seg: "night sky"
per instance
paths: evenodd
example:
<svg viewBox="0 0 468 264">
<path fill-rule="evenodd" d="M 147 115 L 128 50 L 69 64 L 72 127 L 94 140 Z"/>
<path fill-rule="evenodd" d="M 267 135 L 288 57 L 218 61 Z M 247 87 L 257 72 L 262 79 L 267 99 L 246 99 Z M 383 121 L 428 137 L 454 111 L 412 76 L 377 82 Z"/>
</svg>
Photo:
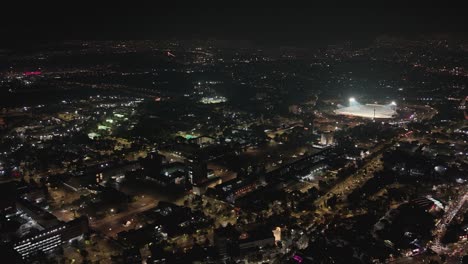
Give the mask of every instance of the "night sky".
<svg viewBox="0 0 468 264">
<path fill-rule="evenodd" d="M 157 39 L 170 37 L 183 38 L 204 38 L 211 37 L 229 39 L 244 39 L 286 42 L 301 42 L 330 41 L 347 39 L 354 40 L 364 39 L 384 33 L 408 34 L 427 33 L 462 33 L 468 21 L 462 8 L 454 7 L 401 7 L 395 4 L 391 5 L 367 7 L 306 7 L 294 5 L 286 6 L 277 6 L 240 3 L 231 8 L 206 4 L 184 4 L 180 3 L 171 5 L 167 2 L 154 1 L 150 4 L 138 4 L 132 1 L 96 5 L 79 1 L 63 1 L 67 4 L 49 4 L 39 1 L 35 5 L 26 2 L 18 3 L 4 10 L 9 10 L 1 16 L 0 32 L 7 43 L 21 43 L 25 41 L 42 41 L 76 39 Z"/>
</svg>

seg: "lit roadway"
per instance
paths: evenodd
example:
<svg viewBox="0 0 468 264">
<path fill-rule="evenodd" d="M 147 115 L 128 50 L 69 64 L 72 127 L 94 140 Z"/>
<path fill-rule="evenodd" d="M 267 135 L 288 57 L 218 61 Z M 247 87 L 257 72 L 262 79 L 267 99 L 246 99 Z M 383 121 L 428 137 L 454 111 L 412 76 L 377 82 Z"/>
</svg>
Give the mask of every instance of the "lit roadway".
<svg viewBox="0 0 468 264">
<path fill-rule="evenodd" d="M 184 163 L 186 159 L 186 158 L 171 151 L 162 150 L 158 150 L 159 154 L 160 154 L 166 157 L 167 160 L 171 162 L 180 162 Z"/>
<path fill-rule="evenodd" d="M 458 251 L 442 246 L 440 240 L 445 234 L 447 227 L 463 206 L 468 200 L 468 185 L 466 185 L 460 189 L 459 196 L 446 206 L 445 213 L 441 220 L 436 224 L 433 234 L 435 235 L 434 241 L 428 243 L 427 248 L 431 248 L 435 252 L 439 254 L 452 254 Z M 462 145 L 463 143 L 458 141 L 454 141 L 449 139 L 443 141 L 455 144 Z M 419 137 L 417 138 L 412 138 L 412 140 L 417 140 L 423 143 L 426 139 L 423 137 Z M 461 243 L 456 243 L 452 246 L 456 247 Z"/>
<path fill-rule="evenodd" d="M 126 229 L 123 225 L 123 223 L 131 219 L 135 215 L 151 209 L 157 206 L 158 201 L 153 200 L 147 203 L 139 202 L 134 203 L 130 205 L 128 210 L 108 216 L 103 219 L 98 220 L 94 221 L 90 221 L 90 225 L 92 229 L 98 230 L 107 235 L 111 237 L 115 237 L 118 233 Z"/>
<path fill-rule="evenodd" d="M 441 220 L 437 223 L 433 232 L 435 236 L 434 241 L 428 243 L 426 247 L 431 249 L 435 252 L 440 255 L 447 255 L 446 263 L 459 263 L 459 258 L 465 254 L 468 247 L 467 241 L 460 241 L 447 246 L 442 245 L 440 240 L 445 234 L 447 228 L 455 216 L 459 213 L 462 208 L 465 210 L 467 209 L 463 207 L 468 200 L 468 186 L 465 185 L 460 191 L 458 198 L 451 202 L 447 207 L 444 215 Z M 415 263 L 417 258 L 419 261 L 417 262 L 424 262 L 425 258 L 425 255 L 413 256 L 415 257 L 407 256 L 396 259 L 393 263 L 403 264 L 406 263 Z"/>
<path fill-rule="evenodd" d="M 442 247 L 440 240 L 444 235 L 446 231 L 447 227 L 458 213 L 468 199 L 468 186 L 465 185 L 460 192 L 459 197 L 448 205 L 445 213 L 442 219 L 438 222 L 434 231 L 436 236 L 433 243 L 429 243 L 428 246 L 435 252 L 439 254 L 453 252 L 446 247 Z"/>
<path fill-rule="evenodd" d="M 378 155 L 372 159 L 368 162 L 356 172 L 352 175 L 341 182 L 337 184 L 329 191 L 324 195 L 317 199 L 315 203 L 319 208 L 322 204 L 323 208 L 318 210 L 327 213 L 336 213 L 340 210 L 334 210 L 330 211 L 326 209 L 325 203 L 327 199 L 328 199 L 334 195 L 340 199 L 341 199 L 343 206 L 346 201 L 347 195 L 351 193 L 354 189 L 358 188 L 364 184 L 368 180 L 373 177 L 374 173 L 382 168 L 381 155 Z M 363 170 L 367 170 L 366 174 Z"/>
<path fill-rule="evenodd" d="M 213 170 L 215 175 L 216 176 L 221 178 L 223 182 L 225 182 L 236 178 L 237 177 L 237 173 L 234 172 L 227 169 L 225 166 L 211 162 L 209 163 L 208 164 L 208 168 Z"/>
<path fill-rule="evenodd" d="M 372 178 L 374 173 L 382 168 L 381 153 L 385 150 L 394 144 L 388 145 L 380 144 L 371 152 L 373 153 L 369 155 L 374 155 L 376 156 L 369 160 L 360 168 L 352 175 L 337 184 L 327 192 L 327 194 L 323 196 L 316 200 L 316 206 L 324 203 L 326 199 L 330 198 L 333 195 L 342 196 L 342 200 L 350 193 L 355 189 L 365 183 L 368 179 Z M 363 172 L 366 171 L 366 173 Z"/>
<path fill-rule="evenodd" d="M 342 181 L 335 184 L 327 193 L 316 200 L 315 204 L 318 208 L 322 205 L 324 205 L 326 200 L 335 195 L 341 200 L 341 205 L 345 204 L 345 199 L 349 193 L 350 193 L 355 189 L 361 186 L 369 179 L 373 177 L 374 173 L 382 168 L 381 154 L 387 149 L 394 145 L 394 141 L 388 141 L 387 143 L 383 143 L 379 144 L 373 149 L 371 154 L 371 158 L 353 174 Z M 338 213 L 339 210 L 328 211 L 325 206 L 322 209 L 317 209 L 316 213 L 317 212 L 328 214 Z M 313 223 L 309 224 L 308 228 L 312 227 Z M 313 218 L 318 220 L 320 218 Z"/>
</svg>

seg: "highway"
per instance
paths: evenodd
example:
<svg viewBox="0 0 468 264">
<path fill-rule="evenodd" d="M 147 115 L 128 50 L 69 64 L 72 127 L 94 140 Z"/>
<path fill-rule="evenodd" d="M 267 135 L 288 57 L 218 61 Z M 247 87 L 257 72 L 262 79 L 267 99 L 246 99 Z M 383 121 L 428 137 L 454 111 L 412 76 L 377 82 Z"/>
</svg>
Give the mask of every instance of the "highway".
<svg viewBox="0 0 468 264">
<path fill-rule="evenodd" d="M 441 238 L 445 235 L 447 228 L 463 206 L 468 200 L 468 187 L 466 184 L 460 192 L 458 198 L 450 203 L 446 208 L 445 214 L 442 218 L 437 224 L 434 230 L 435 239 L 433 243 L 429 243 L 427 247 L 432 249 L 435 252 L 439 254 L 450 253 L 451 250 L 441 244 Z"/>
</svg>

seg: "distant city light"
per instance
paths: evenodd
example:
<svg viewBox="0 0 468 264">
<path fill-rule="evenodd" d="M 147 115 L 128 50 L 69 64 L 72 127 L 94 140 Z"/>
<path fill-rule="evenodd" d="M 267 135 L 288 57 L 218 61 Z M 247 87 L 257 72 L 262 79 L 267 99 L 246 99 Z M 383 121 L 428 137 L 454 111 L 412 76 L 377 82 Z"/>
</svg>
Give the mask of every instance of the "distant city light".
<svg viewBox="0 0 468 264">
<path fill-rule="evenodd" d="M 26 76 L 30 76 L 39 75 L 41 74 L 41 71 L 27 71 L 29 72 L 24 72 L 25 77 Z"/>
<path fill-rule="evenodd" d="M 200 101 L 201 103 L 206 104 L 214 104 L 223 103 L 227 101 L 227 98 L 222 96 L 215 96 L 211 97 L 203 97 Z"/>
</svg>

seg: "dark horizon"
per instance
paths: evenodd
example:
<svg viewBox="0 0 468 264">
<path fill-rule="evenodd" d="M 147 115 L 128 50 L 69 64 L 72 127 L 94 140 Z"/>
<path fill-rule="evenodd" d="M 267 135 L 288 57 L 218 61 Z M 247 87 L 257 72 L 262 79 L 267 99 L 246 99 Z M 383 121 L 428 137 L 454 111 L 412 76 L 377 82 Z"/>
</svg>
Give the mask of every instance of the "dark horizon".
<svg viewBox="0 0 468 264">
<path fill-rule="evenodd" d="M 143 39 L 203 39 L 210 38 L 246 40 L 277 43 L 306 43 L 344 41 L 342 40 L 361 41 L 371 39 L 383 34 L 396 34 L 406 36 L 413 36 L 422 34 L 447 33 L 464 37 L 463 28 L 467 21 L 461 9 L 453 8 L 416 8 L 396 9 L 397 6 L 346 8 L 319 7 L 315 8 L 288 7 L 284 8 L 272 7 L 264 8 L 246 5 L 235 8 L 218 8 L 214 6 L 179 5 L 171 7 L 153 4 L 130 7 L 121 4 L 94 6 L 56 6 L 44 4 L 36 7 L 11 8 L 7 15 L 3 17 L 0 26 L 0 32 L 4 38 L 3 46 L 13 47 L 30 43 L 71 40 L 120 40 Z"/>
</svg>

